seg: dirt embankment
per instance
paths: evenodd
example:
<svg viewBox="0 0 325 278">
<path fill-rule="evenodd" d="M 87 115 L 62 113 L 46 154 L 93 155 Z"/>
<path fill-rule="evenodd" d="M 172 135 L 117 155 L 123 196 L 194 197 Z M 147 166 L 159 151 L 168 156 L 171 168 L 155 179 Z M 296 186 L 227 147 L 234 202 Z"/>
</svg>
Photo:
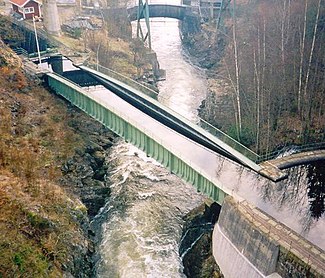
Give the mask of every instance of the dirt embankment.
<svg viewBox="0 0 325 278">
<path fill-rule="evenodd" d="M 91 277 L 92 265 L 91 256 L 94 249 L 92 239 L 96 231 L 91 231 L 89 221 L 98 211 L 109 195 L 109 188 L 105 175 L 105 158 L 108 148 L 113 144 L 114 135 L 98 123 L 71 107 L 67 108 L 67 103 L 45 90 L 40 81 L 25 75 L 19 58 L 0 40 L 0 227 L 1 231 L 0 240 L 0 277 L 20 276 L 27 277 L 60 277 L 64 275 L 72 275 L 76 277 Z"/>
</svg>

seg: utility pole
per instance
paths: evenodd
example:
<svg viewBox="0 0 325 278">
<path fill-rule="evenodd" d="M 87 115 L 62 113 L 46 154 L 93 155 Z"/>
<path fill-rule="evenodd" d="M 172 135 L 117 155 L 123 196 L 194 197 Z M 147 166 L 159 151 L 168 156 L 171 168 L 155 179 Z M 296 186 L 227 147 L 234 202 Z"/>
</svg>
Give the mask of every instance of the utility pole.
<svg viewBox="0 0 325 278">
<path fill-rule="evenodd" d="M 148 0 L 139 0 L 138 4 L 137 19 L 137 38 L 141 38 L 141 39 L 144 43 L 147 41 L 148 41 L 148 45 L 150 50 L 151 50 L 151 35 L 150 31 L 149 14 L 149 7 Z M 140 21 L 143 17 L 145 19 L 146 29 L 146 34 L 144 34 Z"/>
<path fill-rule="evenodd" d="M 98 72 L 99 68 L 99 50 L 101 45 L 99 42 L 97 49 L 96 55 L 97 61 L 97 67 L 96 67 Z"/>
<path fill-rule="evenodd" d="M 33 24 L 35 36 L 37 50 L 39 62 L 39 66 L 41 66 L 41 58 L 39 44 L 37 33 L 36 25 L 35 21 L 35 17 L 33 15 Z"/>
</svg>

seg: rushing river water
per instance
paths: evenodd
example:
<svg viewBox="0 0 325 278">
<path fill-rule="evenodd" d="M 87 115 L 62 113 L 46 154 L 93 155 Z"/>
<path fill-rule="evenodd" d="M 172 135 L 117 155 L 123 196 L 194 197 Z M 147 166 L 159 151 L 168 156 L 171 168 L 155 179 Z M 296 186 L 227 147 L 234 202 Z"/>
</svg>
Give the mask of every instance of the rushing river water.
<svg viewBox="0 0 325 278">
<path fill-rule="evenodd" d="M 112 149 L 108 160 L 110 167 L 108 174 L 110 178 L 112 191 L 110 199 L 100 214 L 104 219 L 102 240 L 99 249 L 100 258 L 96 267 L 96 276 L 101 277 L 184 277 L 178 251 L 184 215 L 204 200 L 203 196 L 197 193 L 193 187 L 171 174 L 163 167 L 137 149 L 121 139 Z M 311 168 L 300 167 L 290 170 L 289 179 L 276 184 L 269 181 L 252 172 L 244 171 L 242 167 L 226 161 L 220 158 L 220 172 L 216 170 L 216 175 L 221 182 L 232 188 L 233 193 L 237 193 L 293 229 L 298 233 L 304 235 L 313 242 L 324 248 L 325 237 L 323 232 L 325 227 L 324 214 L 324 182 L 321 190 L 320 199 L 314 194 L 319 190 L 319 186 L 313 187 L 307 184 L 308 179 L 315 179 L 322 175 L 322 171 L 316 178 L 312 178 Z M 196 122 L 197 116 L 197 108 L 205 97 L 207 88 L 204 73 L 189 62 L 182 50 L 177 20 L 159 19 L 151 21 L 152 46 L 157 54 L 161 68 L 166 69 L 166 81 L 158 83 L 160 91 L 159 101 L 189 119 Z M 314 212 L 309 211 L 314 203 Z"/>
<path fill-rule="evenodd" d="M 113 148 L 109 159 L 111 187 L 112 190 L 110 200 L 101 213 L 106 220 L 103 226 L 103 237 L 99 249 L 100 259 L 96 268 L 97 277 L 160 277 L 184 277 L 182 270 L 182 265 L 178 252 L 183 222 L 182 217 L 204 200 L 203 196 L 195 191 L 192 186 L 183 182 L 130 144 L 120 140 L 118 144 Z M 166 69 L 167 80 L 159 83 L 160 95 L 160 101 L 171 108 L 176 110 L 184 116 L 195 121 L 197 114 L 197 108 L 205 96 L 206 92 L 204 74 L 188 62 L 182 52 L 177 20 L 159 19 L 151 22 L 151 29 L 153 40 L 153 48 L 157 54 L 161 67 Z"/>
</svg>

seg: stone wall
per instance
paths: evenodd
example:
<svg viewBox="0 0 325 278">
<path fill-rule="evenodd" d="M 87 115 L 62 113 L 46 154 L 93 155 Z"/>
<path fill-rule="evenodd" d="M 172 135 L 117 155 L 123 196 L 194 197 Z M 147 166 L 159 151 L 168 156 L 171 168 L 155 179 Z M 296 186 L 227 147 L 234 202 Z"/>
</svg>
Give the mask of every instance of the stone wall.
<svg viewBox="0 0 325 278">
<path fill-rule="evenodd" d="M 217 225 L 215 225 L 213 237 L 213 254 L 223 273 L 228 277 L 235 277 L 239 272 L 249 273 L 249 277 L 264 277 L 273 273 L 277 273 L 283 277 L 325 277 L 325 255 L 324 251 L 315 246 L 282 224 L 245 201 L 237 202 L 231 197 L 227 197 L 224 202 Z"/>
<path fill-rule="evenodd" d="M 246 216 L 241 213 L 233 199 L 227 198 L 223 205 L 217 226 L 220 230 L 215 232 L 220 236 L 225 236 L 240 253 L 252 264 L 251 266 L 247 265 L 247 268 L 254 268 L 254 266 L 264 275 L 269 275 L 275 272 L 277 259 L 278 258 L 279 248 L 278 244 L 251 224 L 246 218 Z M 229 246 L 229 244 L 218 240 L 216 248 Z M 249 262 L 241 262 L 242 268 Z M 261 275 L 257 273 L 255 277 L 261 277 Z M 238 258 L 238 262 L 243 260 Z M 224 269 L 220 269 L 224 272 Z"/>
</svg>

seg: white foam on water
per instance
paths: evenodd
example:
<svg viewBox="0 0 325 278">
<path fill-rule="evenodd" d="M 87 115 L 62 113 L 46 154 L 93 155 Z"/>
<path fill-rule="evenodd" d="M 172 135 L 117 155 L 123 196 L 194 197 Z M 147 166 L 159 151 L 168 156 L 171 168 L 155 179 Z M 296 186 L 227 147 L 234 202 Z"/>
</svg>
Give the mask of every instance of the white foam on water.
<svg viewBox="0 0 325 278">
<path fill-rule="evenodd" d="M 109 175 L 112 183 L 110 200 L 105 211 L 107 220 L 103 225 L 103 237 L 100 247 L 100 260 L 97 265 L 96 276 L 102 277 L 185 277 L 182 271 L 183 267 L 178 253 L 184 215 L 203 201 L 204 197 L 195 190 L 191 185 L 183 183 L 179 178 L 170 174 L 168 170 L 154 164 L 149 160 L 143 161 L 139 155 L 130 155 L 129 145 L 121 140 L 116 147 L 112 147 L 112 157 L 116 157 L 111 162 L 113 175 Z M 117 156 L 115 152 L 120 152 Z"/>
<path fill-rule="evenodd" d="M 196 191 L 194 187 L 183 182 L 157 162 L 135 147 L 121 140 L 112 150 L 109 160 L 109 164 L 112 169 L 108 175 L 112 183 L 109 210 L 105 210 L 107 221 L 103 226 L 103 239 L 100 246 L 100 260 L 97 265 L 96 273 L 98 277 L 123 277 L 128 278 L 133 277 L 140 278 L 185 277 L 182 271 L 183 267 L 178 253 L 182 230 L 183 216 L 195 207 L 202 203 L 205 197 Z M 159 84 L 161 101 L 190 119 L 197 119 L 197 110 L 206 93 L 206 87 L 204 75 L 183 59 L 178 23 L 172 20 L 167 20 L 167 25 L 160 20 L 159 24 L 153 23 L 151 30 L 154 40 L 153 47 L 157 54 L 162 68 L 167 70 L 167 81 Z M 167 69 L 166 63 L 171 65 L 171 69 Z"/>
</svg>

